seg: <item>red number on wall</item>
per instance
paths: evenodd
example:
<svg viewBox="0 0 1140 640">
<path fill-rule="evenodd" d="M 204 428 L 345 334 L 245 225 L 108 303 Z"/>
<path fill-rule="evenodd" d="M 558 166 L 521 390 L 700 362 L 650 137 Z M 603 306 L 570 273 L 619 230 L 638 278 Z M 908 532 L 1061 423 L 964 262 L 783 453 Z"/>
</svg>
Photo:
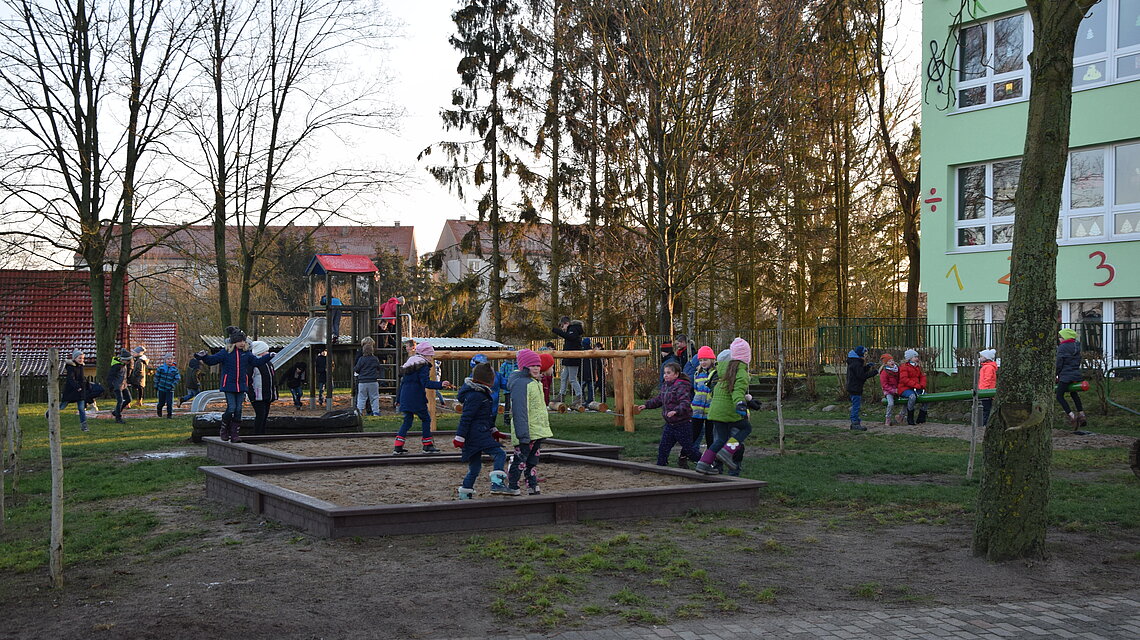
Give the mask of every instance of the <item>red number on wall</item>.
<svg viewBox="0 0 1140 640">
<path fill-rule="evenodd" d="M 1115 276 L 1115 271 L 1114 267 L 1106 262 L 1107 258 L 1105 253 L 1102 251 L 1096 251 L 1087 256 L 1091 259 L 1098 256 L 1100 259 L 1099 264 L 1094 268 L 1099 269 L 1104 269 L 1108 271 L 1108 276 L 1103 282 L 1095 282 L 1093 286 L 1105 286 L 1112 282 Z"/>
</svg>

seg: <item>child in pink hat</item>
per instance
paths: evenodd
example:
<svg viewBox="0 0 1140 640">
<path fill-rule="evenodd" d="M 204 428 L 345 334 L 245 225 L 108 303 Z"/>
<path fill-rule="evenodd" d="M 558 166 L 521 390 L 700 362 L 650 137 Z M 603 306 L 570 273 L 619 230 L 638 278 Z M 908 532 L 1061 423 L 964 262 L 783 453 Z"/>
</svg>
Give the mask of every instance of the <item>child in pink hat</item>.
<svg viewBox="0 0 1140 640">
<path fill-rule="evenodd" d="M 718 363 L 716 372 L 717 381 L 713 389 L 707 420 L 712 424 L 714 435 L 713 443 L 705 450 L 696 466 L 698 472 L 709 475 L 716 474 L 720 472 L 713 464 L 718 458 L 729 468 L 731 475 L 740 475 L 740 465 L 734 458 L 734 454 L 739 450 L 752 428 L 748 418 L 748 407 L 753 398 L 748 394 L 749 378 L 747 367 L 751 360 L 751 348 L 748 342 L 738 337 L 733 340 L 728 350 L 728 358 Z"/>
</svg>

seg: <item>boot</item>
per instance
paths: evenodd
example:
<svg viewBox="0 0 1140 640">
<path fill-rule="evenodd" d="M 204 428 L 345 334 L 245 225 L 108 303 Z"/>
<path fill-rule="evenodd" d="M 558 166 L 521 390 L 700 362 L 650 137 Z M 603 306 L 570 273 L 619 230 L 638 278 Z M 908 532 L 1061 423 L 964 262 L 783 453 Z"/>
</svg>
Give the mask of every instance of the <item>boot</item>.
<svg viewBox="0 0 1140 640">
<path fill-rule="evenodd" d="M 1078 423 L 1078 427 L 1082 428 L 1088 425 L 1088 423 L 1086 415 L 1084 411 L 1077 411 Z"/>
<path fill-rule="evenodd" d="M 231 437 L 230 432 L 230 427 L 228 419 L 223 418 L 220 428 L 219 435 L 220 439 L 224 441 L 230 441 Z"/>
<path fill-rule="evenodd" d="M 922 424 L 926 422 L 927 418 L 927 410 L 923 408 L 919 410 L 917 420 L 916 419 L 917 424 Z"/>
<path fill-rule="evenodd" d="M 916 424 L 913 410 L 908 410 L 906 413 L 907 421 L 907 425 L 913 426 Z"/>
<path fill-rule="evenodd" d="M 716 453 L 716 458 L 731 470 L 735 470 L 738 466 L 734 459 L 734 454 L 741 444 L 733 438 L 730 438 L 723 448 Z"/>
<path fill-rule="evenodd" d="M 707 475 L 715 475 L 720 473 L 720 470 L 714 467 L 713 463 L 717 456 L 716 453 L 708 449 L 707 448 L 695 466 L 695 470 L 700 473 Z"/>
<path fill-rule="evenodd" d="M 234 443 L 238 443 L 242 442 L 240 435 L 241 420 L 233 420 L 231 423 L 231 434 L 230 441 Z"/>
<path fill-rule="evenodd" d="M 499 470 L 490 472 L 490 483 L 491 481 L 490 492 L 493 494 L 510 495 L 514 495 L 507 486 L 507 475 L 504 471 Z"/>
<path fill-rule="evenodd" d="M 1076 430 L 1079 426 L 1079 419 L 1074 411 L 1067 414 L 1068 421 L 1071 429 Z"/>
<path fill-rule="evenodd" d="M 457 500 L 469 500 L 473 499 L 474 495 L 474 489 L 467 488 L 463 487 L 459 487 L 458 490 Z"/>
</svg>

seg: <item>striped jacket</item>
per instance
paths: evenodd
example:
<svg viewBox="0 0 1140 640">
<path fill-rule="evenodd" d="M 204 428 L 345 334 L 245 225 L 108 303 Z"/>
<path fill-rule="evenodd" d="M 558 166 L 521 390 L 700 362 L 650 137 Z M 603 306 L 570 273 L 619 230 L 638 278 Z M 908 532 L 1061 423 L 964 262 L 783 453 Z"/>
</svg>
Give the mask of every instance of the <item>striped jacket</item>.
<svg viewBox="0 0 1140 640">
<path fill-rule="evenodd" d="M 155 371 L 155 386 L 157 391 L 170 391 L 174 390 L 175 386 L 181 379 L 181 375 L 178 369 L 174 365 L 162 364 Z"/>
<path fill-rule="evenodd" d="M 706 418 L 711 401 L 712 389 L 709 385 L 710 380 L 715 374 L 715 368 L 705 369 L 697 368 L 692 375 L 693 386 L 692 415 L 693 419 L 701 419 Z"/>
</svg>

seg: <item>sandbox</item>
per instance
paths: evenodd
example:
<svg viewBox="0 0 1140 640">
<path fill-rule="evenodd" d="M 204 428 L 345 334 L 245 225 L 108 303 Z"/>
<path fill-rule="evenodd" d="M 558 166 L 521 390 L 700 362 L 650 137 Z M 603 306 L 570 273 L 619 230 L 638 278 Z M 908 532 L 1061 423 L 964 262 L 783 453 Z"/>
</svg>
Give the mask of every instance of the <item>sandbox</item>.
<svg viewBox="0 0 1140 640">
<path fill-rule="evenodd" d="M 334 460 L 366 460 L 381 457 L 397 457 L 392 453 L 396 432 L 361 432 L 357 433 L 345 433 L 243 436 L 241 444 L 223 441 L 216 436 L 202 438 L 207 446 L 207 457 L 223 465 L 260 464 L 294 462 L 312 462 Z M 545 441 L 544 451 L 576 454 L 602 458 L 618 459 L 624 447 L 613 445 L 605 445 L 552 438 Z M 460 458 L 461 451 L 450 446 L 455 431 L 441 431 L 432 433 L 442 454 L 421 454 L 418 432 L 411 434 L 408 440 L 408 453 L 402 456 L 442 456 L 452 459 Z"/>
<path fill-rule="evenodd" d="M 487 464 L 477 485 L 478 499 L 455 501 L 454 492 L 466 470 L 466 464 L 453 457 L 427 456 L 205 467 L 207 497 L 243 507 L 263 516 L 323 537 L 371 536 L 462 531 L 596 520 L 672 516 L 695 510 L 725 510 L 754 508 L 760 503 L 758 490 L 765 482 L 722 476 L 706 476 L 679 469 L 565 453 L 544 453 L 539 467 L 542 495 L 510 497 L 490 495 L 487 491 Z"/>
</svg>

